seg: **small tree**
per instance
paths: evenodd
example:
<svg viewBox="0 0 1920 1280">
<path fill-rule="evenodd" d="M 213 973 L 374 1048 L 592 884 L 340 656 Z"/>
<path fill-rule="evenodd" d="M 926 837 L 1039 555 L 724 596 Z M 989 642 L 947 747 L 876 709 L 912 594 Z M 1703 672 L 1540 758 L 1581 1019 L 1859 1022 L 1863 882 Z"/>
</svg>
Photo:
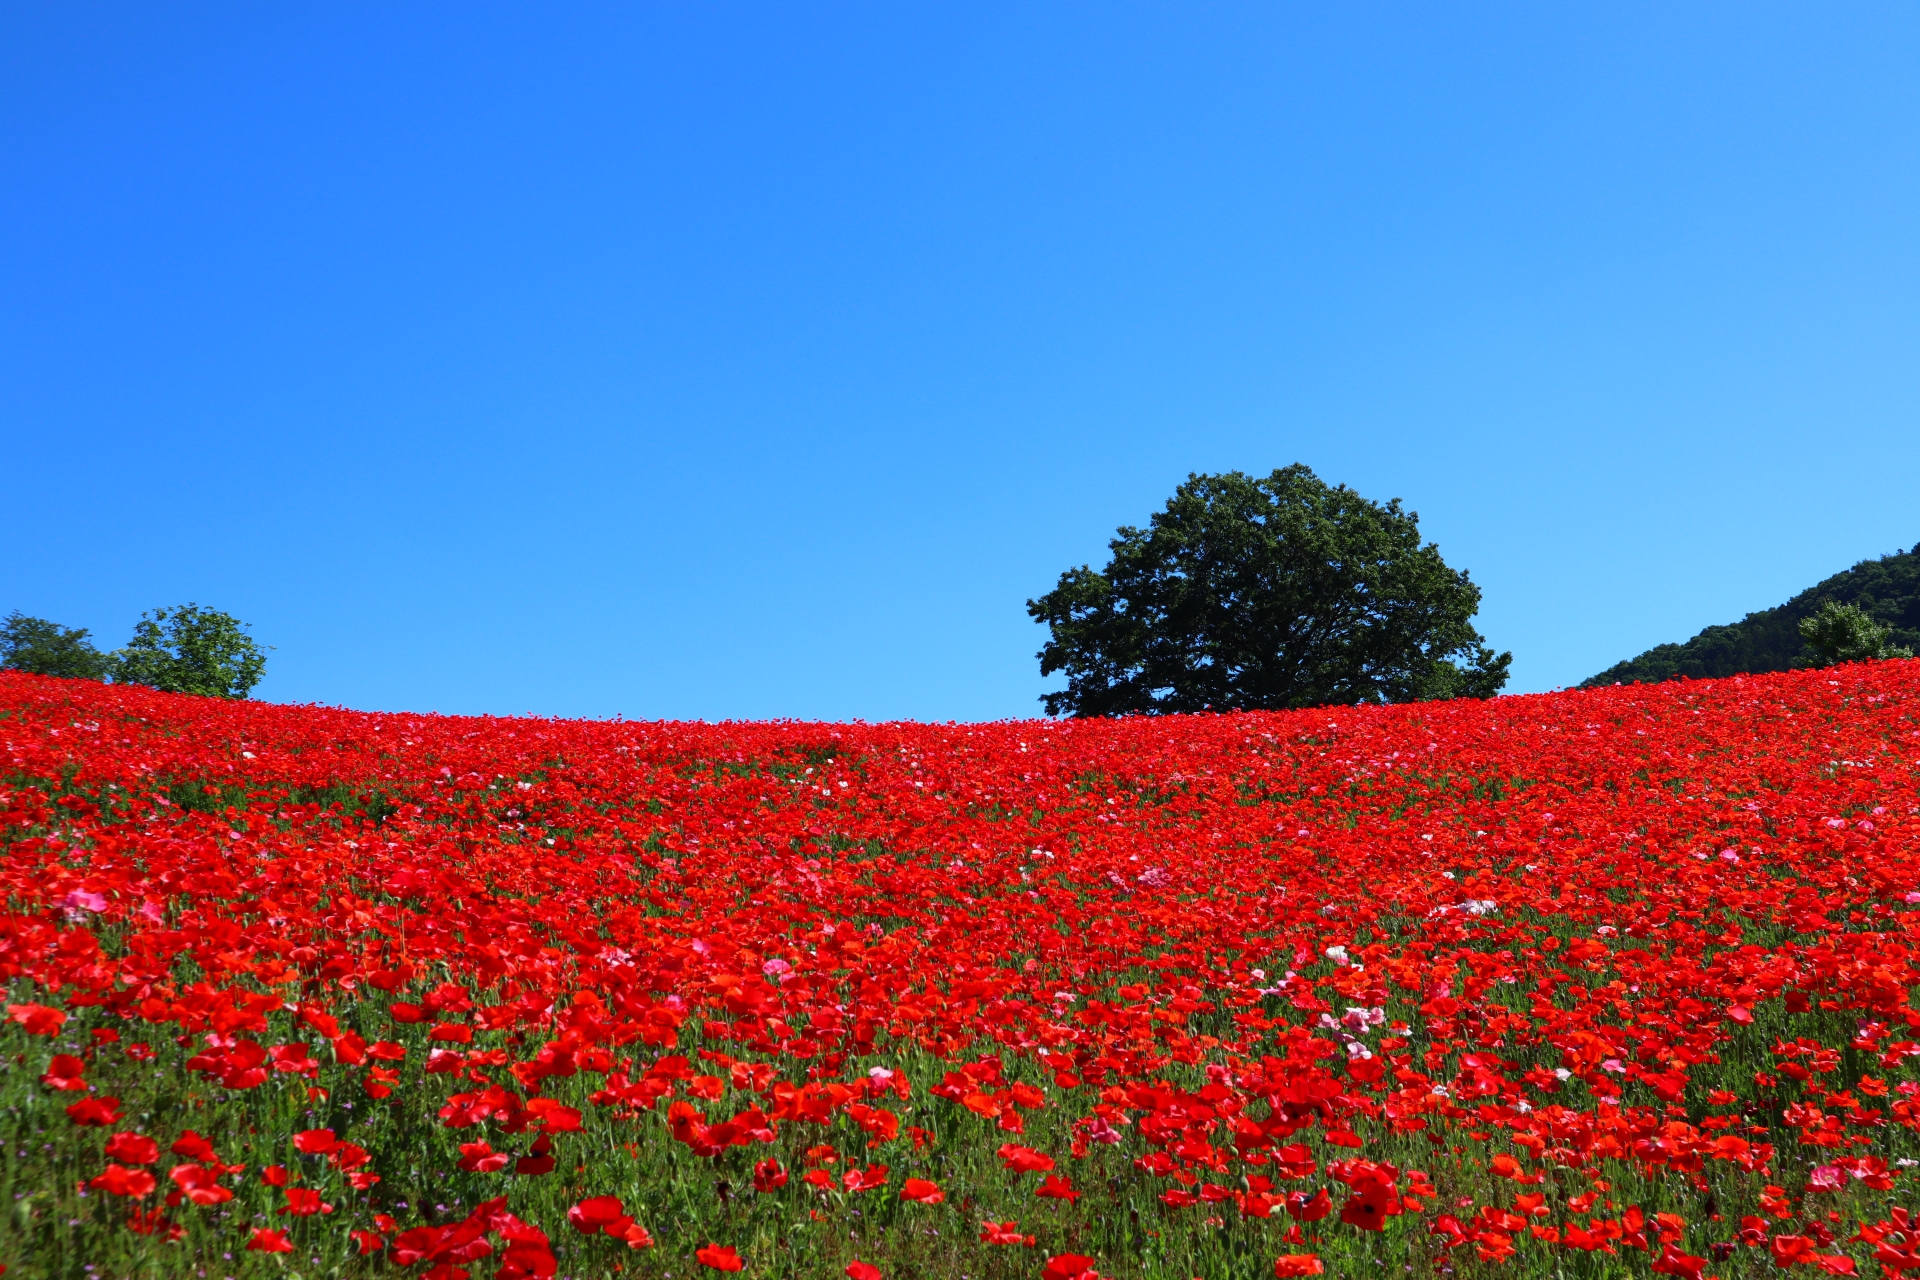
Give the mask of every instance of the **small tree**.
<svg viewBox="0 0 1920 1280">
<path fill-rule="evenodd" d="M 1819 611 L 1798 621 L 1798 631 L 1808 647 L 1801 665 L 1820 667 L 1846 662 L 1913 657 L 1911 650 L 1887 644 L 1892 630 L 1876 622 L 1856 605 L 1823 601 Z"/>
<path fill-rule="evenodd" d="M 1491 696 L 1505 683 L 1511 654 L 1494 655 L 1471 625 L 1480 590 L 1419 539 L 1416 515 L 1325 483 L 1297 463 L 1261 479 L 1241 473 L 1190 476 L 1146 529 L 1121 527 L 1104 571 L 1083 566 L 1063 573 L 1054 591 L 1027 604 L 1030 615 L 1050 628 L 1051 638 L 1039 653 L 1042 675 L 1066 672 L 1069 688 L 1041 697 L 1047 713 L 1081 716 L 1249 709 Z"/>
<path fill-rule="evenodd" d="M 262 677 L 266 654 L 231 615 L 190 604 L 168 609 L 162 607 L 142 616 L 128 645 L 113 654 L 113 673 L 117 682 L 143 685 L 164 691 L 243 699 Z"/>
<path fill-rule="evenodd" d="M 104 680 L 109 672 L 110 660 L 90 643 L 87 628 L 70 629 L 44 619 L 28 617 L 15 610 L 0 628 L 0 668 L 48 676 Z"/>
</svg>

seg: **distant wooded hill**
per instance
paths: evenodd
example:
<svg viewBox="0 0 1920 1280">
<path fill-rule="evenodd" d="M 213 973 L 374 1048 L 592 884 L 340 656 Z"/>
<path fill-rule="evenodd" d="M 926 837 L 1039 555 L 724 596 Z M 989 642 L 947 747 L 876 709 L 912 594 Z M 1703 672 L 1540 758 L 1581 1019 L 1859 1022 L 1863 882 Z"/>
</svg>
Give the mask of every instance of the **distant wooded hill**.
<svg viewBox="0 0 1920 1280">
<path fill-rule="evenodd" d="M 1789 670 L 1803 655 L 1806 647 L 1798 628 L 1800 620 L 1818 611 L 1824 601 L 1854 605 L 1878 622 L 1892 628 L 1891 643 L 1920 652 L 1920 544 L 1915 549 L 1864 561 L 1811 587 L 1781 605 L 1750 614 L 1737 623 L 1710 626 L 1685 643 L 1660 645 L 1583 681 L 1582 688 L 1622 683 L 1659 682 L 1679 676 L 1705 678 Z"/>
</svg>

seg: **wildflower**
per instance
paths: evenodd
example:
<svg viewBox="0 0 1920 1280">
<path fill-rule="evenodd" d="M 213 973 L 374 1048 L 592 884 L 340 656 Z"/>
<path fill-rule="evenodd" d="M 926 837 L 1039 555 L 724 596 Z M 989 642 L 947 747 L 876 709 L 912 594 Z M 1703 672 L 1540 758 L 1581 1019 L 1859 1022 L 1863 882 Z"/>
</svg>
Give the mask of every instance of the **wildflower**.
<svg viewBox="0 0 1920 1280">
<path fill-rule="evenodd" d="M 65 1110 L 70 1120 L 76 1125 L 104 1127 L 118 1123 L 122 1116 L 119 1111 L 120 1099 L 116 1097 L 95 1095 L 70 1105 Z"/>
<path fill-rule="evenodd" d="M 152 1193 L 156 1186 L 156 1181 L 152 1174 L 144 1169 L 124 1167 L 118 1164 L 109 1163 L 103 1173 L 92 1179 L 88 1185 L 117 1196 L 133 1198 L 142 1198 Z"/>
<path fill-rule="evenodd" d="M 696 1251 L 696 1259 L 703 1265 L 712 1269 L 725 1272 L 737 1272 L 743 1269 L 744 1263 L 734 1248 L 711 1243 Z"/>
<path fill-rule="evenodd" d="M 131 1132 L 117 1132 L 109 1138 L 105 1147 L 105 1154 L 109 1159 L 132 1165 L 150 1165 L 155 1163 L 160 1155 L 158 1145 L 153 1139 Z"/>
<path fill-rule="evenodd" d="M 589 1235 L 608 1230 L 617 1223 L 623 1225 L 632 1221 L 625 1213 L 622 1201 L 615 1196 L 601 1196 L 583 1200 L 567 1210 L 567 1219 L 577 1231 Z"/>
<path fill-rule="evenodd" d="M 333 1204 L 323 1202 L 319 1192 L 315 1189 L 288 1186 L 283 1189 L 286 1203 L 277 1211 L 281 1214 L 301 1217 L 333 1213 Z"/>
<path fill-rule="evenodd" d="M 1312 1175 L 1317 1170 L 1317 1163 L 1310 1149 L 1303 1144 L 1296 1143 L 1278 1147 L 1272 1158 L 1272 1165 L 1282 1178 L 1301 1179 Z"/>
<path fill-rule="evenodd" d="M 1341 1210 L 1340 1221 L 1367 1231 L 1379 1231 L 1383 1229 L 1386 1218 L 1400 1213 L 1400 1202 L 1391 1187 L 1374 1180 L 1356 1185 Z"/>
<path fill-rule="evenodd" d="M 468 1172 L 497 1172 L 505 1169 L 514 1159 L 508 1154 L 494 1151 L 489 1142 L 481 1140 L 473 1142 L 459 1144 L 460 1156 L 457 1167 Z"/>
<path fill-rule="evenodd" d="M 1018 1173 L 1052 1171 L 1056 1166 L 1052 1158 L 1044 1153 L 1019 1145 L 1008 1143 L 999 1147 L 998 1154 L 1005 1169 Z"/>
<path fill-rule="evenodd" d="M 65 1054 L 57 1054 L 52 1057 L 49 1068 L 40 1078 L 41 1083 L 49 1089 L 57 1091 L 84 1091 L 89 1087 L 84 1079 L 84 1063 L 80 1058 Z"/>
<path fill-rule="evenodd" d="M 850 1193 L 855 1193 L 873 1190 L 885 1185 L 888 1172 L 888 1166 L 873 1166 L 863 1170 L 850 1167 L 844 1172 L 842 1180 L 844 1188 Z"/>
<path fill-rule="evenodd" d="M 1070 1202 L 1076 1201 L 1083 1194 L 1073 1188 L 1071 1179 L 1057 1174 L 1047 1176 L 1036 1190 L 1035 1195 L 1042 1198 L 1061 1199 Z"/>
<path fill-rule="evenodd" d="M 196 1164 L 179 1164 L 168 1170 L 168 1175 L 184 1196 L 195 1204 L 205 1207 L 225 1203 L 233 1198 L 232 1191 L 218 1184 L 218 1172 Z"/>
<path fill-rule="evenodd" d="M 1288 1215 L 1299 1221 L 1312 1222 L 1322 1220 L 1332 1211 L 1331 1199 L 1325 1190 L 1321 1189 L 1309 1196 L 1305 1191 L 1297 1191 L 1289 1194 L 1286 1201 Z"/>
<path fill-rule="evenodd" d="M 253 1228 L 245 1250 L 267 1253 L 290 1253 L 294 1251 L 294 1246 L 284 1229 Z"/>
<path fill-rule="evenodd" d="M 340 1146 L 339 1140 L 331 1129 L 314 1129 L 296 1133 L 292 1140 L 296 1149 L 305 1154 L 325 1154 Z"/>
<path fill-rule="evenodd" d="M 10 1020 L 20 1025 L 28 1035 L 51 1036 L 57 1034 L 67 1019 L 66 1013 L 58 1009 L 31 1003 L 10 1004 L 6 1006 Z"/>
</svg>

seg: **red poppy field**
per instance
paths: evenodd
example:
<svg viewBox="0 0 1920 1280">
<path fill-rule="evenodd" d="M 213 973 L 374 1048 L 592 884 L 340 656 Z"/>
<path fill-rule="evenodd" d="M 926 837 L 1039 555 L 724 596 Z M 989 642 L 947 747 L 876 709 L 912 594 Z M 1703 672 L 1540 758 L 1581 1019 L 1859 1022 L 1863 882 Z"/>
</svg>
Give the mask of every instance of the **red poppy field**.
<svg viewBox="0 0 1920 1280">
<path fill-rule="evenodd" d="M 1920 661 L 1752 678 L 1453 703 L 1235 716 L 971 725 L 672 724 L 388 715 L 188 698 L 89 683 L 0 675 L 6 1073 L 0 1103 L 0 1259 L 13 1277 L 467 1276 L 1104 1277 L 1150 1280 L 1362 1272 L 1565 1277 L 1920 1273 L 1920 1077 L 1912 929 L 1920 901 Z"/>
</svg>

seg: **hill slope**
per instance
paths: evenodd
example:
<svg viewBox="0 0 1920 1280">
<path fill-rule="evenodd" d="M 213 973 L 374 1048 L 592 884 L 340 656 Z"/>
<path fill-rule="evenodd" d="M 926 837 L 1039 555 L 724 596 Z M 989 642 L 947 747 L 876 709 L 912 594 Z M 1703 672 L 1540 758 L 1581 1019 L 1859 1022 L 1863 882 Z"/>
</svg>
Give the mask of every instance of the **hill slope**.
<svg viewBox="0 0 1920 1280">
<path fill-rule="evenodd" d="M 340 712 L 0 672 L 0 1151 L 0 1265 L 38 1280 L 200 1280 L 211 1258 L 231 1280 L 742 1276 L 740 1280 L 1171 1280 L 1385 1274 L 1400 1279 L 1536 1280 L 1719 1276 L 1893 1276 L 1908 1257 L 1920 1132 L 1920 662 L 1886 662 L 1719 681 L 1381 707 L 982 725 L 572 722 Z"/>
<path fill-rule="evenodd" d="M 1920 649 L 1920 545 L 1910 550 L 1862 562 L 1821 582 L 1774 608 L 1751 613 L 1737 623 L 1710 626 L 1685 643 L 1659 645 L 1589 678 L 1579 687 L 1590 688 L 1618 683 L 1655 683 L 1681 676 L 1698 679 L 1790 670 L 1805 648 L 1797 624 L 1827 600 L 1856 605 L 1879 622 L 1893 628 L 1891 644 Z"/>
</svg>

